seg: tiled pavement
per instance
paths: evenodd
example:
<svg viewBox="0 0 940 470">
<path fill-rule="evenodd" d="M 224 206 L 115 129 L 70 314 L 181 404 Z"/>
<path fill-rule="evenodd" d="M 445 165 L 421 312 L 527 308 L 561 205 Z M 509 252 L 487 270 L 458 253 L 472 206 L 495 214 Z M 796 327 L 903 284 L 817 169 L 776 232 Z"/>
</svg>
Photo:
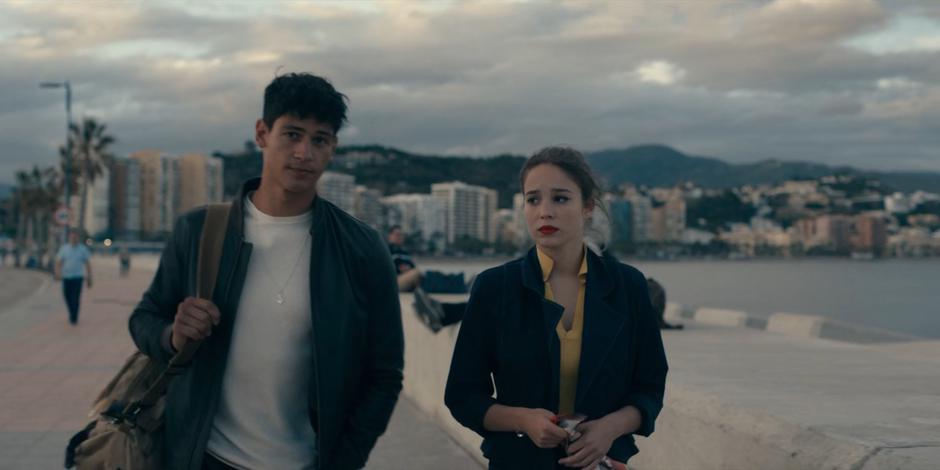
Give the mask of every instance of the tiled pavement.
<svg viewBox="0 0 940 470">
<path fill-rule="evenodd" d="M 87 410 L 101 388 L 135 348 L 127 332 L 127 317 L 152 276 L 152 271 L 138 270 L 126 278 L 117 277 L 117 264 L 114 259 L 105 258 L 94 261 L 95 285 L 83 293 L 79 326 L 69 326 L 59 286 L 46 275 L 35 272 L 0 268 L 0 469 L 62 469 L 63 451 L 68 438 L 88 422 Z M 477 470 L 481 467 L 403 397 L 393 417 L 389 430 L 380 440 L 370 459 L 369 469 L 422 469 Z"/>
</svg>

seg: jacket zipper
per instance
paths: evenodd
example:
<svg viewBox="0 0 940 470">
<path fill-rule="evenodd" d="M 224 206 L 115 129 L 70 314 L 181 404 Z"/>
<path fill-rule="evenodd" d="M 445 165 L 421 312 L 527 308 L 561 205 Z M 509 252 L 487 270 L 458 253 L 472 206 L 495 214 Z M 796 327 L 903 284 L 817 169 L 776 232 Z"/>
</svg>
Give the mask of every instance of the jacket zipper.
<svg viewBox="0 0 940 470">
<path fill-rule="evenodd" d="M 312 307 L 313 302 L 311 300 L 311 310 L 312 332 L 311 336 L 313 340 L 312 349 L 315 386 L 316 390 L 316 397 L 315 404 L 316 408 L 317 426 L 316 438 L 317 448 L 317 468 L 322 470 L 323 466 L 322 440 L 321 436 L 323 428 L 321 418 L 320 393 L 320 384 L 317 348 L 318 343 L 317 338 L 317 332 L 318 328 L 315 320 L 316 315 Z"/>
</svg>

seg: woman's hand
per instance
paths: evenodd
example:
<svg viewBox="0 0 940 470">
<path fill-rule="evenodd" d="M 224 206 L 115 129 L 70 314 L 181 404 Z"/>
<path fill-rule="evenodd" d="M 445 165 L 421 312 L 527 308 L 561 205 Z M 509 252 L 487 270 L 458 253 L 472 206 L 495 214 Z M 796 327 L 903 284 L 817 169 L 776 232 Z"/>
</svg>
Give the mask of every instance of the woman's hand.
<svg viewBox="0 0 940 470">
<path fill-rule="evenodd" d="M 568 457 L 559 460 L 560 464 L 570 467 L 594 470 L 606 455 L 615 439 L 621 436 L 617 426 L 604 418 L 585 422 L 575 428 L 581 434 L 579 438 L 569 445 L 567 449 Z"/>
<path fill-rule="evenodd" d="M 567 433 L 555 423 L 555 414 L 548 410 L 544 409 L 528 409 L 523 422 L 522 429 L 537 447 L 544 448 L 554 448 L 561 444 L 567 437 Z"/>
</svg>

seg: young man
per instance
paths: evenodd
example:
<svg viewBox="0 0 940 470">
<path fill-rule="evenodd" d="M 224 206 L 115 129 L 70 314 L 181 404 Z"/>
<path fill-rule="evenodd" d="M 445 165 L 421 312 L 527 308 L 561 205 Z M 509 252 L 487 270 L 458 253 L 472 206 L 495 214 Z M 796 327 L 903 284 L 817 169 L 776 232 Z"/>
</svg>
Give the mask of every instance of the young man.
<svg viewBox="0 0 940 470">
<path fill-rule="evenodd" d="M 81 292 L 83 283 L 87 283 L 89 289 L 92 285 L 92 271 L 90 263 L 91 254 L 86 246 L 79 244 L 79 233 L 75 230 L 71 230 L 68 237 L 69 243 L 61 246 L 56 256 L 56 260 L 54 276 L 56 280 L 62 280 L 64 296 L 68 311 L 70 324 L 75 326 L 78 322 Z"/>
<path fill-rule="evenodd" d="M 198 243 L 206 210 L 197 210 L 179 218 L 152 284 L 130 318 L 130 330 L 136 344 L 146 355 L 166 361 L 189 341 L 203 341 L 187 370 L 170 385 L 166 403 L 167 469 L 254 469 L 258 468 L 355 469 L 363 467 L 377 438 L 384 432 L 402 387 L 403 339 L 395 271 L 380 234 L 316 195 L 316 184 L 334 154 L 346 111 L 345 97 L 323 78 L 307 74 L 291 74 L 278 77 L 265 89 L 263 118 L 256 121 L 255 139 L 263 154 L 262 177 L 248 181 L 232 207 L 212 302 L 194 298 Z"/>
</svg>

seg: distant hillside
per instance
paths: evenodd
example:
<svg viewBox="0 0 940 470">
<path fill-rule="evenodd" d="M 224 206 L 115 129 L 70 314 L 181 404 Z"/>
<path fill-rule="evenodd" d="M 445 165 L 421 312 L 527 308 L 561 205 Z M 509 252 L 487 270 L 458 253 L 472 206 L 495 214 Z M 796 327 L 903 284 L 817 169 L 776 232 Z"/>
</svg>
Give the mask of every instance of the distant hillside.
<svg viewBox="0 0 940 470">
<path fill-rule="evenodd" d="M 587 155 L 592 168 L 606 179 L 608 185 L 614 186 L 626 182 L 651 186 L 670 186 L 684 182 L 692 182 L 700 186 L 712 188 L 732 187 L 747 184 L 776 183 L 795 178 L 817 178 L 837 173 L 864 176 L 878 179 L 885 185 L 900 191 L 909 192 L 920 190 L 940 193 L 940 173 L 890 172 L 865 171 L 846 166 L 835 167 L 808 162 L 768 160 L 754 163 L 732 164 L 714 158 L 689 156 L 667 146 L 659 145 L 644 145 L 624 149 L 595 152 Z"/>
<path fill-rule="evenodd" d="M 906 192 L 921 190 L 940 193 L 940 173 L 888 172 L 864 171 L 845 166 L 836 167 L 806 162 L 787 162 L 772 160 L 743 164 L 731 164 L 715 158 L 690 156 L 664 145 L 643 145 L 625 149 L 601 151 L 587 154 L 587 158 L 595 172 L 605 180 L 607 188 L 626 182 L 649 186 L 671 186 L 685 182 L 692 182 L 702 187 L 713 188 L 733 187 L 749 184 L 776 183 L 795 178 L 814 178 L 835 174 L 859 175 L 880 180 L 884 186 Z M 415 193 L 429 193 L 431 184 L 457 180 L 499 190 L 499 208 L 511 207 L 513 196 L 519 189 L 517 177 L 526 157 L 508 154 L 491 157 L 465 157 L 421 155 L 378 145 L 358 145 L 339 148 L 330 169 L 354 175 L 357 183 L 381 190 L 384 194 Z M 261 154 L 249 140 L 242 150 L 229 153 L 215 151 L 214 156 L 225 160 L 225 193 L 234 196 L 245 178 L 261 175 Z"/>
<path fill-rule="evenodd" d="M 520 156 L 505 155 L 483 158 L 419 155 L 393 148 L 376 145 L 360 145 L 339 147 L 329 170 L 355 175 L 356 183 L 381 190 L 386 195 L 405 193 L 430 193 L 431 184 L 456 180 L 497 190 L 499 194 L 498 206 L 502 208 L 511 207 L 513 195 L 518 191 L 518 173 L 525 159 Z M 254 146 L 253 142 L 247 141 L 241 151 L 231 152 L 216 151 L 212 155 L 224 161 L 224 191 L 228 198 L 234 196 L 240 188 L 241 182 L 251 177 L 260 176 L 262 163 L 261 153 Z"/>
<path fill-rule="evenodd" d="M 385 194 L 414 193 L 430 193 L 432 183 L 458 181 L 486 187 L 499 191 L 499 208 L 511 207 L 513 195 L 519 191 L 518 175 L 525 158 L 520 156 L 504 155 L 483 158 L 416 155 L 393 148 L 371 145 L 367 146 L 350 146 L 339 149 L 332 166 L 332 170 L 353 174 L 357 183 L 379 189 Z"/>
<path fill-rule="evenodd" d="M 0 199 L 4 199 L 8 197 L 12 193 L 14 186 L 6 183 L 0 182 Z"/>
</svg>

